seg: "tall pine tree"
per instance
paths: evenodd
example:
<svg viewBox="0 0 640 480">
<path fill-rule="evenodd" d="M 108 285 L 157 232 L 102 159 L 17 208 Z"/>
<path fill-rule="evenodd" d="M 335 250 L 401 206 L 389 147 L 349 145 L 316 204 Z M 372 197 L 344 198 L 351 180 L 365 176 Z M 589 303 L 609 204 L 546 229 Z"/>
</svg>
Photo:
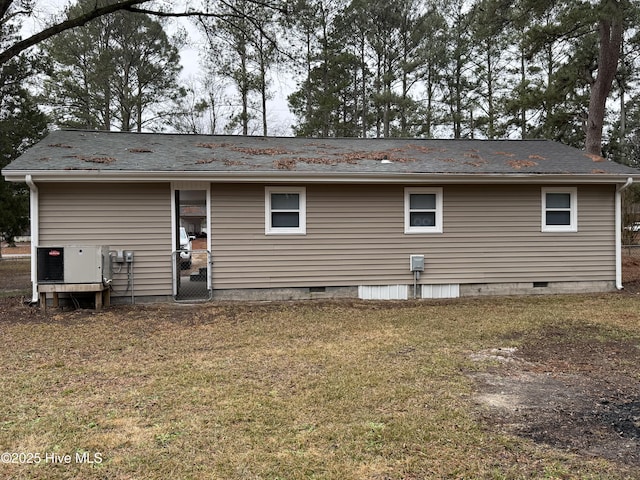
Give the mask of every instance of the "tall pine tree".
<svg viewBox="0 0 640 480">
<path fill-rule="evenodd" d="M 0 66 L 0 169 L 4 167 L 26 149 L 44 136 L 47 131 L 47 117 L 38 107 L 31 93 L 28 89 L 29 78 L 38 72 L 38 59 L 33 56 L 23 56 L 14 58 Z M 29 223 L 29 194 L 25 185 L 8 183 L 0 175 L 0 235 L 11 243 L 15 237 L 25 231 Z M 0 48 L 14 41 L 18 35 L 19 25 L 12 22 L 0 23 Z"/>
<path fill-rule="evenodd" d="M 178 50 L 164 30 L 162 24 L 146 15 L 122 11 L 108 16 L 104 16 L 80 28 L 61 33 L 45 44 L 44 49 L 52 64 L 48 79 L 45 84 L 45 93 L 43 100 L 54 107 L 56 123 L 61 126 L 109 130 L 113 128 L 125 131 L 161 128 L 168 123 L 174 102 L 184 94 L 178 83 L 178 75 L 181 69 Z M 67 14 L 70 18 L 94 6 L 95 0 L 81 0 L 69 9 Z"/>
</svg>

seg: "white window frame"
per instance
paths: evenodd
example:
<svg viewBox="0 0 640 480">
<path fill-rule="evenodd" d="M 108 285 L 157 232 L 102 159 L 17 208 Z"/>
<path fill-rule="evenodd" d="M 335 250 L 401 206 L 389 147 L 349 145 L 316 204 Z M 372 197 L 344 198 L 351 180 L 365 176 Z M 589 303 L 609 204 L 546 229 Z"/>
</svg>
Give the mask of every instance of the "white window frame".
<svg viewBox="0 0 640 480">
<path fill-rule="evenodd" d="M 411 234 L 438 233 L 443 233 L 443 188 L 425 187 L 406 187 L 404 191 L 404 234 Z M 436 199 L 435 218 L 435 226 L 423 226 L 419 227 L 410 225 L 410 215 L 411 211 L 410 206 L 410 196 L 413 194 L 435 194 Z"/>
<path fill-rule="evenodd" d="M 265 187 L 265 235 L 306 235 L 306 187 L 268 187 Z M 294 211 L 299 214 L 299 227 L 273 227 L 272 222 L 271 195 L 274 193 L 280 193 L 297 194 L 299 198 L 298 210 L 285 210 L 290 212 Z"/>
<path fill-rule="evenodd" d="M 548 187 L 542 188 L 541 231 L 544 232 L 578 232 L 578 206 L 577 187 Z M 569 209 L 570 215 L 570 225 L 547 225 L 546 220 L 548 211 L 566 211 L 566 208 L 560 209 L 548 209 L 546 205 L 546 198 L 548 193 L 558 193 L 569 194 L 570 198 L 570 205 Z"/>
</svg>

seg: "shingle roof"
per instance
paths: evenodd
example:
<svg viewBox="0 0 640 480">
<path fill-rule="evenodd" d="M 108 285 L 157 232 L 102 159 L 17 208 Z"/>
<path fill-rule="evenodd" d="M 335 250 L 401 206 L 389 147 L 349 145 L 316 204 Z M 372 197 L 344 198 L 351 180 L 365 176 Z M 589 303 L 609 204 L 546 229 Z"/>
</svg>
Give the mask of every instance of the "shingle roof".
<svg viewBox="0 0 640 480">
<path fill-rule="evenodd" d="M 53 132 L 3 170 L 4 175 L 15 171 L 28 172 L 73 171 L 102 172 L 248 172 L 278 172 L 284 176 L 289 172 L 364 174 L 410 174 L 518 175 L 559 174 L 638 176 L 639 171 L 555 142 L 540 140 L 497 140 L 367 139 L 346 138 L 336 139 L 313 139 L 294 137 L 256 137 L 189 135 L 62 130 Z"/>
</svg>

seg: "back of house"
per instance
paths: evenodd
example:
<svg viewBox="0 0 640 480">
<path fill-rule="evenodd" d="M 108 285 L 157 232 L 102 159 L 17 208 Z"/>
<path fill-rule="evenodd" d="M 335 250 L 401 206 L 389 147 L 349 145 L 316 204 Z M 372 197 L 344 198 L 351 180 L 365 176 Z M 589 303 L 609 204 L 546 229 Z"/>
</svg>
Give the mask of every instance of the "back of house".
<svg viewBox="0 0 640 480">
<path fill-rule="evenodd" d="M 34 299 L 48 283 L 36 258 L 67 250 L 69 262 L 87 247 L 99 248 L 100 261 L 93 253 L 80 258 L 89 265 L 101 261 L 102 281 L 115 302 L 164 300 L 269 299 L 352 297 L 371 299 L 442 298 L 472 295 L 609 291 L 621 287 L 621 192 L 640 176 L 638 171 L 554 142 L 534 140 L 323 139 L 147 134 L 69 130 L 54 132 L 1 171 L 9 181 L 26 182 L 31 190 Z M 60 283 L 77 283 L 61 274 Z"/>
</svg>

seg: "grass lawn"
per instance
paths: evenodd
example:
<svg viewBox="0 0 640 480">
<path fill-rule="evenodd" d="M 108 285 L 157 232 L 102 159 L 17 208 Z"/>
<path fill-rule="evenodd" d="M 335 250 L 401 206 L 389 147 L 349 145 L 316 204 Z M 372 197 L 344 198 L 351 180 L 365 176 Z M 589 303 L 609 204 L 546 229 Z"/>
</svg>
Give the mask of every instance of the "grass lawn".
<svg viewBox="0 0 640 480">
<path fill-rule="evenodd" d="M 0 298 L 4 298 L 10 296 L 26 296 L 31 297 L 30 265 L 30 260 L 26 259 L 14 260 L 0 259 Z"/>
<path fill-rule="evenodd" d="M 640 478 L 640 468 L 556 449 L 511 434 L 483 421 L 470 373 L 496 367 L 491 361 L 471 361 L 470 353 L 494 347 L 518 346 L 548 329 L 587 324 L 597 330 L 599 343 L 623 338 L 640 344 L 640 299 L 631 295 L 613 295 L 490 299 L 415 303 L 348 302 L 121 306 L 96 313 L 86 311 L 42 314 L 11 303 L 5 299 L 0 317 L 0 364 L 2 392 L 0 399 L 0 446 L 2 451 L 27 454 L 0 465 L 1 478 L 34 479 L 377 479 L 480 478 Z"/>
</svg>

